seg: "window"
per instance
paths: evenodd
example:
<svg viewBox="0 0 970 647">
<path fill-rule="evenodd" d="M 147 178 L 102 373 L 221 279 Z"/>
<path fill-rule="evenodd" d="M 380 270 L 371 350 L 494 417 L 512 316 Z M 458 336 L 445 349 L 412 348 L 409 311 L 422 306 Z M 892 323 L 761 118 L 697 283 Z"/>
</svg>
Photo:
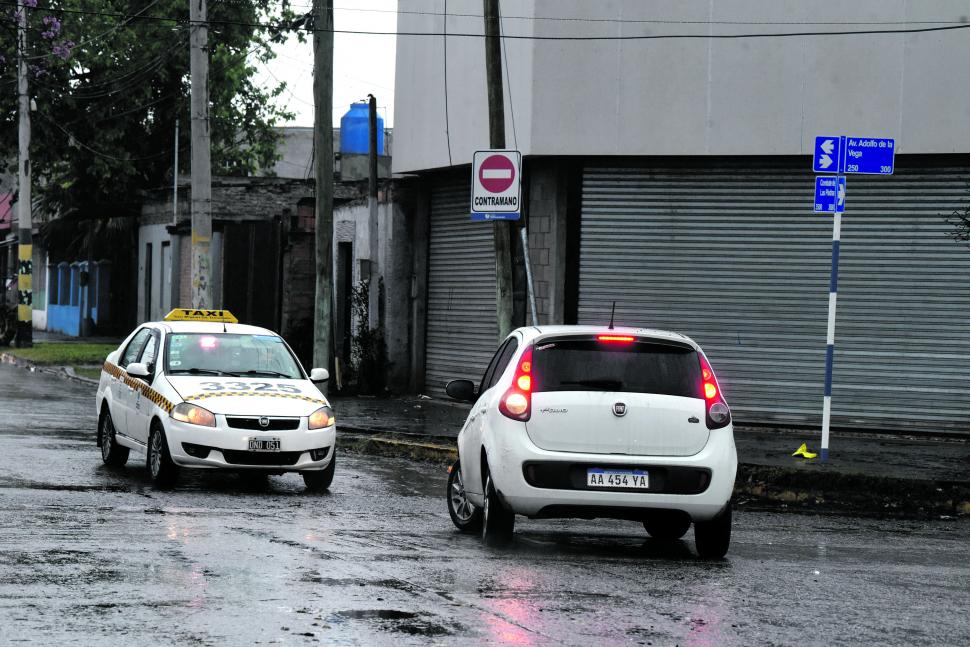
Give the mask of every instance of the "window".
<svg viewBox="0 0 970 647">
<path fill-rule="evenodd" d="M 696 398 L 702 397 L 702 383 L 699 360 L 696 353 L 691 347 L 643 340 L 626 344 L 606 344 L 593 339 L 576 339 L 554 340 L 537 343 L 533 356 L 533 391 L 591 391 L 595 390 L 658 394 Z"/>
<path fill-rule="evenodd" d="M 518 345 L 518 341 L 514 336 L 499 347 L 489 364 L 484 374 L 478 390 L 479 395 L 492 386 L 501 376 L 511 357 Z"/>
<path fill-rule="evenodd" d="M 151 329 L 147 328 L 141 328 L 135 335 L 129 343 L 122 356 L 120 367 L 125 368 L 139 357 L 147 341 L 151 336 Z"/>
<path fill-rule="evenodd" d="M 165 373 L 171 375 L 201 373 L 205 374 L 302 379 L 303 375 L 297 362 L 281 337 L 274 335 L 258 335 L 215 333 L 210 334 L 196 333 L 170 333 L 166 339 Z"/>
<path fill-rule="evenodd" d="M 158 334 L 152 334 L 146 342 L 139 361 L 147 365 L 150 371 L 153 371 L 158 348 Z"/>
</svg>

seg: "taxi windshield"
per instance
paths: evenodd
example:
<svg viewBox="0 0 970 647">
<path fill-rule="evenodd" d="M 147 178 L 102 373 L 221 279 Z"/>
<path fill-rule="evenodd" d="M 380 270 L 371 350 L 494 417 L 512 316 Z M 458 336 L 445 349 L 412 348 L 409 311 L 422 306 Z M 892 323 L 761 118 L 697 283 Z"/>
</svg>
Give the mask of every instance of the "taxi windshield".
<svg viewBox="0 0 970 647">
<path fill-rule="evenodd" d="M 275 335 L 208 333 L 172 333 L 166 338 L 165 373 L 171 375 L 223 375 L 237 377 L 264 377 L 290 379 L 302 379 L 303 375 L 291 353 L 280 337 Z"/>
</svg>

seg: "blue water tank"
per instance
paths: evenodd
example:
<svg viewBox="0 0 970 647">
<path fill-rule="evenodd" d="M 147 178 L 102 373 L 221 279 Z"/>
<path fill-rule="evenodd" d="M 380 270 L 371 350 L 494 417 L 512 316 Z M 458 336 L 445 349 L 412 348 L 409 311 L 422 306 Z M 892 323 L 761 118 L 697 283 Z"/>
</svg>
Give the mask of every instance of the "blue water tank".
<svg viewBox="0 0 970 647">
<path fill-rule="evenodd" d="M 348 112 L 340 120 L 340 153 L 345 154 L 369 154 L 369 104 L 365 102 L 351 104 Z M 378 114 L 377 119 L 377 149 L 378 155 L 384 155 L 384 121 Z"/>
</svg>

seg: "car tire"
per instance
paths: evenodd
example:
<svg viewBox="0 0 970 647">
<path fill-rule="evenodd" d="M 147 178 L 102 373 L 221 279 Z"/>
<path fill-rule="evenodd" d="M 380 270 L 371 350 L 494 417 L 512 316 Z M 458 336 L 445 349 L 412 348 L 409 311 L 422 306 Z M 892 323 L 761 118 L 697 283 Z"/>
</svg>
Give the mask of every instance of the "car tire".
<svg viewBox="0 0 970 647">
<path fill-rule="evenodd" d="M 179 467 L 172 461 L 166 437 L 163 428 L 156 422 L 151 428 L 146 455 L 146 466 L 150 479 L 155 486 L 162 487 L 171 487 L 175 485 L 179 472 Z"/>
<path fill-rule="evenodd" d="M 98 435 L 98 443 L 101 449 L 102 460 L 107 465 L 113 467 L 120 467 L 125 465 L 129 457 L 130 450 L 126 447 L 119 445 L 116 439 L 116 434 L 109 408 L 105 406 L 99 420 Z"/>
<path fill-rule="evenodd" d="M 727 554 L 730 543 L 732 524 L 732 509 L 730 504 L 717 516 L 709 521 L 695 523 L 695 543 L 699 556 L 705 559 L 721 559 Z"/>
<path fill-rule="evenodd" d="M 691 527 L 691 520 L 689 515 L 675 511 L 653 514 L 642 522 L 645 529 L 653 539 L 664 541 L 672 541 L 682 539 Z"/>
<path fill-rule="evenodd" d="M 486 477 L 484 489 L 484 505 L 482 517 L 482 536 L 485 544 L 491 546 L 505 546 L 511 541 L 514 529 L 515 515 L 511 510 L 507 509 L 500 499 L 491 477 L 490 473 L 486 473 Z"/>
<path fill-rule="evenodd" d="M 332 483 L 335 471 L 336 453 L 334 448 L 334 453 L 328 466 L 322 470 L 308 471 L 301 472 L 306 487 L 309 491 L 316 492 L 322 492 L 327 491 Z"/>
<path fill-rule="evenodd" d="M 449 473 L 446 496 L 448 511 L 452 521 L 458 530 L 465 533 L 475 533 L 481 531 L 483 514 L 482 509 L 474 505 L 467 499 L 460 467 L 460 461 L 456 460 Z"/>
</svg>

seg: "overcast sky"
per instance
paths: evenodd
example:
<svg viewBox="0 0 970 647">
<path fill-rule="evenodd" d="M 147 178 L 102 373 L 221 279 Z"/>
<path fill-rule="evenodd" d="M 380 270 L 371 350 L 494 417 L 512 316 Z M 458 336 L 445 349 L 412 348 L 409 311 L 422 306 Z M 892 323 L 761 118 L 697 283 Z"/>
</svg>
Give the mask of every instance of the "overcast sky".
<svg viewBox="0 0 970 647">
<path fill-rule="evenodd" d="M 340 119 L 351 103 L 365 98 L 369 93 L 377 97 L 380 116 L 384 118 L 386 127 L 393 126 L 393 99 L 395 60 L 395 36 L 340 34 L 335 35 L 334 58 L 334 125 L 338 125 Z M 287 83 L 287 91 L 279 98 L 296 117 L 286 125 L 313 126 L 312 72 L 313 68 L 312 38 L 308 37 L 306 43 L 300 44 L 294 37 L 277 49 L 277 58 L 268 65 L 257 64 L 257 79 L 267 86 L 276 84 L 274 78 Z M 395 32 L 397 0 L 334 0 L 335 29 Z M 294 11 L 310 11 L 311 0 L 295 0 Z"/>
</svg>

